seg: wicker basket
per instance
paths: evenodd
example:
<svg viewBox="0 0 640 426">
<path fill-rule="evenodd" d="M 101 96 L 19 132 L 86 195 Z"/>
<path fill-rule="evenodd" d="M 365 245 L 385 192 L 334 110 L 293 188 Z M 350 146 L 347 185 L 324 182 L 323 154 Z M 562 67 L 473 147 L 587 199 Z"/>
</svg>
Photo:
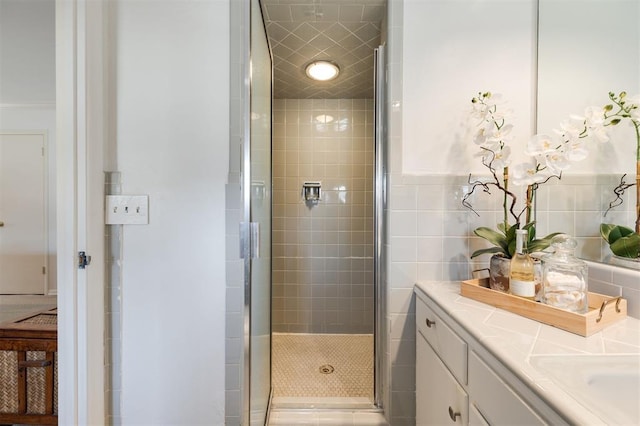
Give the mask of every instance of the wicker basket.
<svg viewBox="0 0 640 426">
<path fill-rule="evenodd" d="M 57 311 L 53 309 L 32 314 L 0 325 L 0 423 L 18 423 L 57 424 Z"/>
</svg>

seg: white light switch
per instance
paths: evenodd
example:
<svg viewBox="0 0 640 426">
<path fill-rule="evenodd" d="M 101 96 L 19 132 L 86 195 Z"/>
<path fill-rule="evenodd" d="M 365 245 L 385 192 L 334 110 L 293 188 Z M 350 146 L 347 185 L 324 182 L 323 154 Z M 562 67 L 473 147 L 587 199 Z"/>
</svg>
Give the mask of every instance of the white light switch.
<svg viewBox="0 0 640 426">
<path fill-rule="evenodd" d="M 105 212 L 105 222 L 107 225 L 114 224 L 148 224 L 148 196 L 144 195 L 106 195 Z"/>
</svg>

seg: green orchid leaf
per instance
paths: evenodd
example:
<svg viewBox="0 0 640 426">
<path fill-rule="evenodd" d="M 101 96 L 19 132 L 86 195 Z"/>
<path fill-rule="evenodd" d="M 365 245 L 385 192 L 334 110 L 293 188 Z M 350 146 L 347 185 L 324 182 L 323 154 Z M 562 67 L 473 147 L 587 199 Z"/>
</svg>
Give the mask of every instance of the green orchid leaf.
<svg viewBox="0 0 640 426">
<path fill-rule="evenodd" d="M 509 228 L 505 234 L 506 238 L 506 241 L 509 242 L 513 240 L 515 241 L 516 235 L 516 231 L 518 228 L 518 224 L 515 224 Z"/>
<path fill-rule="evenodd" d="M 498 247 L 494 246 L 494 247 L 476 250 L 476 251 L 472 253 L 471 257 L 472 259 L 483 254 L 491 254 L 502 253 L 506 255 L 506 254 L 502 248 L 503 247 Z"/>
<path fill-rule="evenodd" d="M 505 228 L 505 223 L 503 222 L 501 222 L 497 224 L 497 228 L 506 236 L 509 229 L 513 228 L 507 224 L 507 226 L 510 228 Z"/>
<path fill-rule="evenodd" d="M 600 225 L 600 232 L 603 238 L 610 244 L 615 243 L 619 238 L 634 234 L 634 231 L 630 228 L 624 226 L 611 224 L 604 224 L 604 223 Z"/>
<path fill-rule="evenodd" d="M 636 258 L 640 257 L 640 235 L 636 233 L 632 233 L 632 234 L 618 238 L 615 242 L 610 245 L 610 248 L 613 253 L 619 256 L 629 258 Z"/>
<path fill-rule="evenodd" d="M 544 250 L 550 246 L 554 237 L 563 234 L 560 232 L 556 232 L 548 235 L 541 239 L 539 239 L 529 242 L 528 249 L 530 253 L 538 252 Z"/>
<path fill-rule="evenodd" d="M 528 243 L 534 241 L 536 236 L 535 221 L 533 221 L 524 225 L 522 228 L 523 229 L 528 231 Z"/>
<path fill-rule="evenodd" d="M 505 238 L 505 236 L 498 232 L 490 228 L 486 227 L 480 227 L 474 230 L 474 232 L 476 235 L 488 241 L 494 245 L 500 247 L 504 250 L 508 249 L 507 248 L 507 244 Z"/>
<path fill-rule="evenodd" d="M 508 249 L 508 255 L 510 258 L 513 257 L 516 251 L 516 241 L 517 240 L 513 239 L 509 242 Z"/>
</svg>

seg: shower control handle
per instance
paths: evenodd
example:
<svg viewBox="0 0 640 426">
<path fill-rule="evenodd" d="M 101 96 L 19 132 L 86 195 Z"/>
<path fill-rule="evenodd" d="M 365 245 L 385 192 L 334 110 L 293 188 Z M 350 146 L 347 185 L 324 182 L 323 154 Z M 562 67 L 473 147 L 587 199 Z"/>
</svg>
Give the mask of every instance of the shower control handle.
<svg viewBox="0 0 640 426">
<path fill-rule="evenodd" d="M 461 417 L 461 413 L 459 412 L 454 412 L 453 408 L 450 405 L 448 408 L 449 416 L 453 422 L 456 422 L 457 417 Z"/>
<path fill-rule="evenodd" d="M 428 328 L 432 328 L 430 327 L 435 326 L 436 322 L 431 320 L 427 318 L 426 320 L 426 324 Z"/>
</svg>

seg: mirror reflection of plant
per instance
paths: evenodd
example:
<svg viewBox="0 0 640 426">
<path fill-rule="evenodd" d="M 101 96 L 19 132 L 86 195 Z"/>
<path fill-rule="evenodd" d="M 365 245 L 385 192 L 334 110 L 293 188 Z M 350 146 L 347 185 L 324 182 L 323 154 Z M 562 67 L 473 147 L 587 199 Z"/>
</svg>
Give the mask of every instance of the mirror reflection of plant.
<svg viewBox="0 0 640 426">
<path fill-rule="evenodd" d="M 620 182 L 613 190 L 615 197 L 609 204 L 604 216 L 612 209 L 622 204 L 625 191 L 636 185 L 635 230 L 621 225 L 602 223 L 600 227 L 600 232 L 603 239 L 608 243 L 612 253 L 618 256 L 634 259 L 640 259 L 640 95 L 634 98 L 628 97 L 624 91 L 617 95 L 613 92 L 609 92 L 610 103 L 601 108 L 593 107 L 586 109 L 601 121 L 601 129 L 599 134 L 604 141 L 610 140 L 605 128 L 612 126 L 616 126 L 627 119 L 634 128 L 636 137 L 636 175 L 635 182 L 629 184 L 625 180 L 626 174 L 622 175 Z"/>
<path fill-rule="evenodd" d="M 636 137 L 636 175 L 634 184 L 625 182 L 626 173 L 621 177 L 620 184 L 614 188 L 615 199 L 611 201 L 605 215 L 612 209 L 622 204 L 623 200 L 622 197 L 627 189 L 636 185 L 636 210 L 635 231 L 636 235 L 640 233 L 640 97 L 636 99 L 627 97 L 627 93 L 623 91 L 618 96 L 613 92 L 609 92 L 609 98 L 612 103 L 606 105 L 603 109 L 603 116 L 604 126 L 615 126 L 627 119 L 634 128 Z"/>
</svg>

